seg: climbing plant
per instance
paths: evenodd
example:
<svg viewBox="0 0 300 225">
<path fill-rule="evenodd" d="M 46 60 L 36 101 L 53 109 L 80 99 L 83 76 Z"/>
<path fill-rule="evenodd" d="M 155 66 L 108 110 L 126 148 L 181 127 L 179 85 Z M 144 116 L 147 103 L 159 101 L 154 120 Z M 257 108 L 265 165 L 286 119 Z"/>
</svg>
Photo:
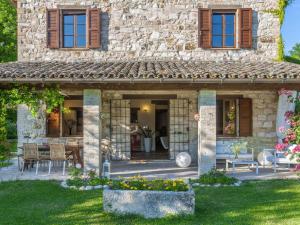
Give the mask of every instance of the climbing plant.
<svg viewBox="0 0 300 225">
<path fill-rule="evenodd" d="M 294 0 L 278 0 L 278 7 L 277 9 L 269 10 L 265 11 L 268 13 L 271 13 L 279 18 L 280 24 L 281 27 L 284 21 L 285 15 L 285 14 L 287 6 L 291 4 Z M 284 61 L 285 58 L 284 53 L 284 43 L 282 35 L 281 34 L 277 42 L 278 46 L 277 61 Z"/>
<path fill-rule="evenodd" d="M 32 116 L 36 117 L 41 109 L 42 104 L 45 104 L 46 108 L 45 109 L 48 114 L 57 107 L 62 104 L 64 100 L 64 96 L 61 94 L 58 86 L 52 87 L 48 87 L 41 89 L 35 89 L 37 88 L 32 86 L 26 85 L 18 85 L 8 89 L 1 89 L 0 92 L 0 141 L 6 140 L 7 134 L 7 119 L 6 121 L 7 115 L 7 109 L 16 107 L 19 104 L 26 104 L 31 112 Z"/>
</svg>

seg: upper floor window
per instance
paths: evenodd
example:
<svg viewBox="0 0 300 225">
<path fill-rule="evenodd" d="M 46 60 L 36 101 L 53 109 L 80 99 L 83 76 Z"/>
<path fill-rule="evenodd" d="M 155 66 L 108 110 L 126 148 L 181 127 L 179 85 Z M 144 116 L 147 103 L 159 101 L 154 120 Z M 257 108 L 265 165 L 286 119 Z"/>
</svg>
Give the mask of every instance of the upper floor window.
<svg viewBox="0 0 300 225">
<path fill-rule="evenodd" d="M 101 17 L 99 9 L 95 8 L 90 8 L 92 9 L 80 10 L 49 9 L 47 11 L 47 47 L 52 49 L 63 48 L 100 48 L 100 27 L 101 23 L 100 19 Z"/>
<path fill-rule="evenodd" d="M 81 11 L 77 11 L 79 12 L 64 12 L 63 17 L 63 47 L 66 48 L 84 48 L 87 46 L 86 39 L 86 13 Z"/>
<path fill-rule="evenodd" d="M 223 12 L 225 13 L 218 12 L 214 12 L 212 16 L 212 47 L 215 48 L 234 48 L 235 46 L 235 12 L 227 12 L 229 13 Z"/>
<path fill-rule="evenodd" d="M 244 9 L 246 8 L 231 10 L 221 10 L 205 9 L 201 8 L 199 11 L 199 15 L 198 28 L 199 32 L 198 37 L 199 37 L 198 44 L 199 42 L 199 47 L 204 48 L 252 48 L 252 9 Z"/>
</svg>

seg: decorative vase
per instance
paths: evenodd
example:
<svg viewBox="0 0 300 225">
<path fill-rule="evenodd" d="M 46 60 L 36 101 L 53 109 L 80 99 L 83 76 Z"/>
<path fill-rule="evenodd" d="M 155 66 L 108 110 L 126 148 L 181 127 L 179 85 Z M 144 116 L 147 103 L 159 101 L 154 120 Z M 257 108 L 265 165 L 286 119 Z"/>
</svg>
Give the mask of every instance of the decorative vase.
<svg viewBox="0 0 300 225">
<path fill-rule="evenodd" d="M 144 148 L 145 152 L 149 153 L 151 151 L 152 145 L 152 138 L 144 138 Z"/>
</svg>

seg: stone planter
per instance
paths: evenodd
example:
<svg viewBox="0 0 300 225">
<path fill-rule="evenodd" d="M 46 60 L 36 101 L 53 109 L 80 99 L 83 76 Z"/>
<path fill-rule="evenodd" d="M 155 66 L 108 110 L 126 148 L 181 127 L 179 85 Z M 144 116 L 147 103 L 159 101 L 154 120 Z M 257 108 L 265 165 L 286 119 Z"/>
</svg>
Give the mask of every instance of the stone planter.
<svg viewBox="0 0 300 225">
<path fill-rule="evenodd" d="M 170 215 L 189 214 L 193 214 L 195 209 L 195 195 L 193 190 L 191 189 L 185 192 L 159 191 L 145 191 L 123 190 L 115 190 L 105 189 L 103 193 L 103 203 L 104 211 L 111 213 L 122 214 L 120 215 L 129 214 L 133 214 L 140 215 L 146 218 L 161 218 Z"/>
</svg>

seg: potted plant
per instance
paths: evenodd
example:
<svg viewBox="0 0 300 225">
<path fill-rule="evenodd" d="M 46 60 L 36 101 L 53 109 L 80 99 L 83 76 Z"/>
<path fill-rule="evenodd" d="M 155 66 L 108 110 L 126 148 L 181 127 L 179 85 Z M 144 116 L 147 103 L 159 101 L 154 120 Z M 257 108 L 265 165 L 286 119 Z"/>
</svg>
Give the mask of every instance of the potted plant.
<svg viewBox="0 0 300 225">
<path fill-rule="evenodd" d="M 150 152 L 152 148 L 152 136 L 153 136 L 155 132 L 153 132 L 149 126 L 144 126 L 144 127 L 139 130 L 141 130 L 141 134 L 144 138 L 144 146 L 145 152 Z"/>
<path fill-rule="evenodd" d="M 238 159 L 239 154 L 240 154 L 243 149 L 247 149 L 247 147 L 248 143 L 246 142 L 237 142 L 233 144 L 232 143 L 232 148 L 231 148 L 233 153 L 235 157 L 235 159 Z"/>
</svg>

